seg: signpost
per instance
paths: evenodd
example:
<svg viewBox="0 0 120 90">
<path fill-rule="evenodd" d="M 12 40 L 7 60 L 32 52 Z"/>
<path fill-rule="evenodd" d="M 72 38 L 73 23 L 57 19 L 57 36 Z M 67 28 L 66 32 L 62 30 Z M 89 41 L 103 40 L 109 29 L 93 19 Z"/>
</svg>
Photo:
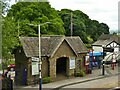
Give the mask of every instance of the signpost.
<svg viewBox="0 0 120 90">
<path fill-rule="evenodd" d="M 115 63 L 116 61 L 115 57 L 115 53 L 113 53 L 112 64 L 112 69 L 114 70 Z"/>
</svg>

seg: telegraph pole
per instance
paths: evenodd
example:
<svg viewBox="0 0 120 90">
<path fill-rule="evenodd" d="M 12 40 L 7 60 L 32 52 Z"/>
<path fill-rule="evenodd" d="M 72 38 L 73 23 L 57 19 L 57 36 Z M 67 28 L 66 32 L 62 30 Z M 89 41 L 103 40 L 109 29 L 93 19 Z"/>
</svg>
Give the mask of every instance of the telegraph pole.
<svg viewBox="0 0 120 90">
<path fill-rule="evenodd" d="M 73 34 L 73 20 L 72 11 L 71 13 L 71 38 Z"/>
</svg>

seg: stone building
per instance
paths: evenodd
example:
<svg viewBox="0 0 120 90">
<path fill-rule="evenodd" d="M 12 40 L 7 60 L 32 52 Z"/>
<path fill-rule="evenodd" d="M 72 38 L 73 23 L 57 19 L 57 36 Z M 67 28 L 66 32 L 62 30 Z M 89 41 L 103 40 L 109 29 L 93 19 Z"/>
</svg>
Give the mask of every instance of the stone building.
<svg viewBox="0 0 120 90">
<path fill-rule="evenodd" d="M 119 51 L 120 53 L 120 37 L 118 35 L 106 34 L 102 34 L 98 39 L 97 41 L 92 44 L 92 47 L 94 51 L 99 52 L 103 52 L 103 46 L 106 47 L 110 47 L 114 48 L 114 52 L 118 53 Z"/>
<path fill-rule="evenodd" d="M 42 69 L 42 77 L 47 77 L 49 76 L 53 81 L 57 78 L 58 74 L 61 74 L 67 77 L 74 76 L 75 72 L 77 72 L 77 70 L 80 70 L 83 66 L 84 68 L 83 60 L 84 62 L 84 56 L 86 55 L 87 51 L 87 49 L 80 38 L 81 37 L 76 36 L 74 37 L 56 36 L 42 36 L 41 39 L 41 51 Z M 39 53 L 38 49 L 39 43 L 38 44 L 39 40 L 38 37 L 20 37 L 20 39 L 21 47 L 18 47 L 14 52 L 15 56 L 16 74 L 16 82 L 20 84 L 31 84 L 32 80 L 33 82 L 32 67 L 32 57 L 38 57 L 38 53 Z"/>
</svg>

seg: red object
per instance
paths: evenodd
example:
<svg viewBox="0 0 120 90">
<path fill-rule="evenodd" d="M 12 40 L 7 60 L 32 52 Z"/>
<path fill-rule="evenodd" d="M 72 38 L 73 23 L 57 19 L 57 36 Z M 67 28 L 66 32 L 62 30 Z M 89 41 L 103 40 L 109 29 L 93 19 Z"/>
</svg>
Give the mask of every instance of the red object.
<svg viewBox="0 0 120 90">
<path fill-rule="evenodd" d="M 88 65 L 86 65 L 86 74 L 88 74 Z"/>
<path fill-rule="evenodd" d="M 114 70 L 115 64 L 116 60 L 115 62 L 115 53 L 113 53 L 112 62 L 112 70 Z"/>
<path fill-rule="evenodd" d="M 94 62 L 94 56 L 93 52 L 94 50 L 92 48 L 92 62 Z"/>
<path fill-rule="evenodd" d="M 112 66 L 112 70 L 114 70 L 114 67 L 115 63 L 113 61 Z"/>
<path fill-rule="evenodd" d="M 14 68 L 15 70 L 15 64 L 11 64 L 9 65 L 8 65 L 7 69 L 9 72 L 10 68 Z"/>
<path fill-rule="evenodd" d="M 8 68 L 15 67 L 15 64 L 11 64 L 7 66 L 10 67 Z"/>
</svg>

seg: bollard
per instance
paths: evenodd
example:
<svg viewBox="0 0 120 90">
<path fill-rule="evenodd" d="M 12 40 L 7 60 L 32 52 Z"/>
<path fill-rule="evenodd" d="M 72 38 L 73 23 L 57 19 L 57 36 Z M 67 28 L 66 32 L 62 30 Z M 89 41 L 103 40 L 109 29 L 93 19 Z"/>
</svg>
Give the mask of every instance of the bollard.
<svg viewBox="0 0 120 90">
<path fill-rule="evenodd" d="M 103 60 L 103 66 L 102 75 L 106 74 L 104 72 L 104 65 L 105 65 Z"/>
</svg>

